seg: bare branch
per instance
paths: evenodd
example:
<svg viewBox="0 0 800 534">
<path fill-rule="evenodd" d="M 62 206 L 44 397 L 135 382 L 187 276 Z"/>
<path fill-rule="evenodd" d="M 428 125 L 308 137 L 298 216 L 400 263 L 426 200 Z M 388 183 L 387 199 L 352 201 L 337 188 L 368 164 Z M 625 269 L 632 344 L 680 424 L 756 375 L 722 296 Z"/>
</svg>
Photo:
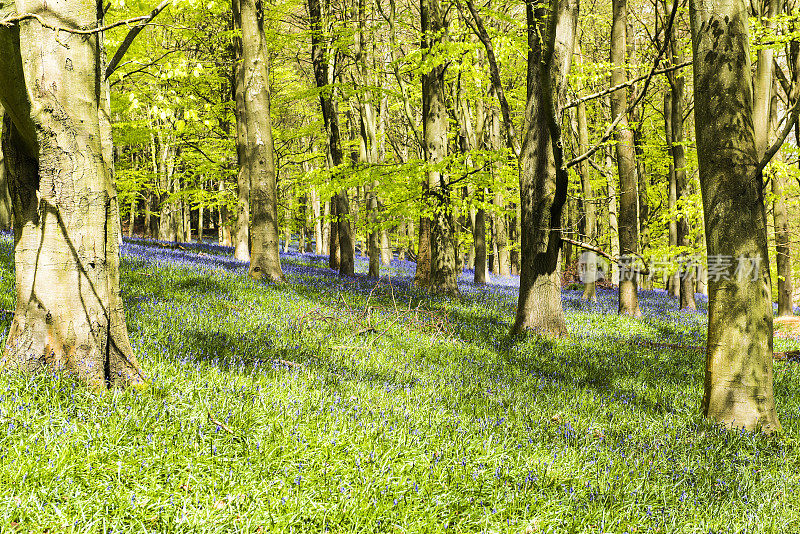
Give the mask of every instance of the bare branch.
<svg viewBox="0 0 800 534">
<path fill-rule="evenodd" d="M 590 157 L 601 148 L 601 147 L 613 134 L 617 126 L 623 117 L 628 115 L 639 103 L 645 95 L 653 76 L 658 69 L 658 65 L 667 48 L 669 40 L 665 39 L 663 44 L 654 60 L 653 65 L 649 73 L 645 78 L 645 82 L 630 105 L 618 115 L 607 129 L 599 142 L 592 148 L 583 154 L 573 159 L 566 164 L 566 168 L 571 167 Z M 669 35 L 672 30 L 674 22 L 678 9 L 679 0 L 675 0 L 668 23 L 664 31 L 664 35 Z"/>
<path fill-rule="evenodd" d="M 128 26 L 135 23 L 148 20 L 148 16 L 141 16 L 119 21 L 103 26 L 91 28 L 87 27 L 75 28 L 68 28 L 59 26 L 55 26 L 45 21 L 40 15 L 32 13 L 26 13 L 6 17 L 0 20 L 0 26 L 11 26 L 23 21 L 32 19 L 39 22 L 41 26 L 58 32 L 63 31 L 69 33 L 80 35 L 89 35 L 103 32 L 123 25 Z"/>
<path fill-rule="evenodd" d="M 631 86 L 651 76 L 651 74 L 649 73 L 629 80 L 623 83 L 583 97 L 578 98 L 566 104 L 565 109 L 574 107 L 580 104 L 606 95 L 614 92 L 620 89 Z M 684 68 L 692 64 L 692 60 L 688 60 L 679 64 L 664 68 L 652 72 L 652 75 L 667 73 Z"/>
<path fill-rule="evenodd" d="M 140 23 L 131 29 L 117 50 L 115 54 L 108 64 L 105 73 L 105 79 L 109 78 L 117 68 L 120 62 L 139 33 L 143 30 L 147 23 L 151 21 L 169 5 L 172 3 L 172 0 L 162 0 L 162 2 L 151 11 L 149 15 L 143 17 Z"/>
</svg>

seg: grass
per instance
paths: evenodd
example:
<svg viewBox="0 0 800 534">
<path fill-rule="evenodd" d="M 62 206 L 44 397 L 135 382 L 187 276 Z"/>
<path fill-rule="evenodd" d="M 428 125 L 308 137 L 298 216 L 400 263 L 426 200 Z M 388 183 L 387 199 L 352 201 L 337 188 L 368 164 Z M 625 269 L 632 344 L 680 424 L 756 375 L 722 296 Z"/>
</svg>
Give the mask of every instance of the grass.
<svg viewBox="0 0 800 534">
<path fill-rule="evenodd" d="M 124 247 L 123 290 L 133 348 L 153 382 L 146 391 L 112 391 L 100 397 L 66 377 L 0 375 L 0 531 L 7 532 L 573 532 L 787 533 L 800 530 L 800 511 L 794 498 L 800 491 L 800 373 L 796 364 L 776 362 L 775 391 L 784 434 L 778 437 L 721 430 L 698 416 L 703 374 L 703 357 L 695 351 L 655 348 L 645 342 L 701 345 L 705 339 L 706 312 L 682 313 L 663 291 L 642 292 L 643 320 L 617 317 L 615 293 L 601 289 L 596 306 L 579 302 L 580 290 L 563 291 L 571 338 L 511 340 L 506 337 L 517 299 L 513 278 L 498 279 L 488 289 L 462 283 L 463 299 L 433 299 L 409 285 L 409 264 L 396 261 L 377 287 L 362 275 L 342 280 L 323 267 L 324 258 L 295 254 L 283 256 L 288 283 L 279 287 L 250 281 L 245 266 L 230 259 L 230 251 L 203 245 L 182 252 L 134 241 Z M 6 236 L 0 243 L 0 308 L 12 308 L 11 242 Z M 796 339 L 776 339 L 776 350 L 798 348 Z M 10 316 L 5 314 L 0 329 L 9 327 Z"/>
</svg>

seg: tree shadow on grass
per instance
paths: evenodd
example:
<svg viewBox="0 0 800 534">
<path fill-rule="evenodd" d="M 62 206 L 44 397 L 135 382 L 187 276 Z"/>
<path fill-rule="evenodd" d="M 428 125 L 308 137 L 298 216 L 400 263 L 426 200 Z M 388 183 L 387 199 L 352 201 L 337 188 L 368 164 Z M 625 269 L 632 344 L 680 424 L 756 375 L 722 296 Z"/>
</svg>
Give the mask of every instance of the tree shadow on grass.
<svg viewBox="0 0 800 534">
<path fill-rule="evenodd" d="M 554 340 L 543 337 L 509 338 L 507 334 L 513 314 L 513 305 L 507 291 L 495 292 L 489 290 L 455 299 L 431 294 L 412 285 L 409 278 L 372 279 L 362 275 L 340 277 L 330 270 L 298 263 L 287 263 L 285 269 L 290 282 L 281 293 L 291 292 L 318 307 L 335 311 L 349 307 L 352 313 L 374 305 L 386 313 L 379 329 L 387 328 L 395 306 L 407 310 L 418 306 L 446 317 L 453 336 L 458 339 L 466 358 L 446 354 L 452 347 L 435 343 L 429 347 L 414 347 L 420 358 L 441 369 L 440 376 L 464 376 L 476 381 L 505 383 L 509 388 L 524 388 L 519 393 L 535 395 L 530 389 L 536 381 L 517 382 L 520 374 L 546 381 L 559 388 L 587 388 L 610 397 L 622 397 L 642 410 L 661 415 L 673 405 L 668 392 L 702 371 L 702 360 L 693 354 L 610 342 L 601 332 L 595 337 Z M 287 368 L 306 368 L 321 375 L 326 382 L 354 381 L 377 387 L 414 387 L 416 370 L 370 364 L 358 358 L 358 349 L 344 353 L 323 342 L 315 348 L 306 344 L 290 345 L 288 339 L 289 331 L 278 332 L 258 327 L 235 336 L 226 332 L 189 329 L 181 332 L 187 346 L 201 348 L 191 357 L 226 370 L 285 372 Z M 236 296 L 220 280 L 199 274 L 175 281 L 158 281 L 134 272 L 125 276 L 134 288 L 128 298 L 141 297 L 171 298 L 177 293 L 193 298 L 221 297 L 234 300 Z M 657 335 L 669 336 L 677 332 L 677 327 L 651 323 Z M 390 333 L 383 341 L 407 343 Z M 638 386 L 653 393 L 641 396 L 630 385 Z M 440 346 L 445 348 L 443 354 L 433 354 Z M 509 309 L 508 319 L 499 315 Z"/>
</svg>

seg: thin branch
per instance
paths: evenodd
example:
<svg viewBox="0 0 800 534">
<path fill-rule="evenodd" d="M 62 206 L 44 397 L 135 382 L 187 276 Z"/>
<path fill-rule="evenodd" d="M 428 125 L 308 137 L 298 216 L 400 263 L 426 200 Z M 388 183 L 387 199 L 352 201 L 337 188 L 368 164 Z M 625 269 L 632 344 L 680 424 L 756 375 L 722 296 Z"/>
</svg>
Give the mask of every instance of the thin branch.
<svg viewBox="0 0 800 534">
<path fill-rule="evenodd" d="M 565 109 L 571 108 L 583 103 L 606 95 L 614 92 L 620 89 L 634 85 L 638 82 L 648 78 L 651 74 L 648 73 L 620 84 L 586 96 L 578 98 L 566 104 Z M 692 60 L 688 60 L 679 64 L 654 71 L 652 75 L 662 74 L 670 72 L 684 68 L 692 64 Z"/>
<path fill-rule="evenodd" d="M 756 176 L 760 176 L 766 166 L 779 150 L 794 126 L 800 114 L 800 98 L 798 98 L 796 102 L 783 118 L 786 122 L 783 129 L 778 136 L 774 143 L 768 148 L 756 169 Z"/>
<path fill-rule="evenodd" d="M 67 28 L 59 26 L 55 26 L 45 21 L 40 15 L 32 13 L 26 13 L 7 17 L 0 20 L 0 26 L 11 26 L 23 21 L 33 19 L 39 22 L 41 26 L 56 31 L 63 31 L 69 33 L 80 35 L 90 35 L 103 32 L 124 25 L 128 26 L 134 23 L 140 22 L 148 20 L 148 16 L 141 16 L 119 21 L 103 26 L 91 28 L 84 27 L 80 28 Z"/>
<path fill-rule="evenodd" d="M 618 115 L 607 129 L 600 141 L 592 148 L 583 154 L 573 159 L 566 164 L 566 168 L 571 167 L 590 157 L 601 148 L 604 143 L 612 136 L 617 126 L 623 117 L 627 116 L 639 103 L 645 95 L 651 81 L 658 67 L 659 63 L 667 48 L 669 42 L 666 38 L 653 63 L 652 67 L 636 97 L 629 106 Z M 674 0 L 674 3 L 667 26 L 664 31 L 664 35 L 669 35 L 672 30 L 675 18 L 678 10 L 679 0 Z"/>
<path fill-rule="evenodd" d="M 619 258 L 615 258 L 601 249 L 586 243 L 578 241 L 562 236 L 561 239 L 562 241 L 597 254 L 619 265 L 623 263 Z M 637 270 L 638 273 L 646 276 L 651 274 L 642 256 L 638 254 L 634 253 L 642 262 L 644 266 L 644 270 Z"/>
<path fill-rule="evenodd" d="M 152 20 L 168 6 L 172 3 L 172 0 L 162 0 L 162 2 L 151 11 L 149 15 L 141 18 L 141 22 L 130 30 L 123 41 L 120 45 L 115 54 L 108 64 L 105 73 L 105 79 L 108 79 L 113 73 L 135 39 L 148 23 Z"/>
</svg>

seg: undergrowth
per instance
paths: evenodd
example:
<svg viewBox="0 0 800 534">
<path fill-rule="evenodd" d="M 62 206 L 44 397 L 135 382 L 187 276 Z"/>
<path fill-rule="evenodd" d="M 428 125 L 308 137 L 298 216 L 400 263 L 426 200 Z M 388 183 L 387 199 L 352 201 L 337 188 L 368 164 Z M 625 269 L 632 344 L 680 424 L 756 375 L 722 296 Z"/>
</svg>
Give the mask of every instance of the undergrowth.
<svg viewBox="0 0 800 534">
<path fill-rule="evenodd" d="M 378 284 L 362 275 L 341 279 L 324 267 L 324 257 L 283 255 L 287 284 L 271 285 L 247 279 L 246 266 L 230 259 L 230 251 L 207 245 L 182 250 L 136 241 L 125 245 L 122 285 L 132 345 L 152 383 L 145 391 L 113 391 L 100 396 L 63 376 L 0 376 L 0 529 L 4 532 L 443 532 L 784 533 L 798 530 L 800 512 L 794 498 L 800 491 L 798 364 L 776 362 L 775 392 L 784 433 L 777 437 L 719 429 L 698 416 L 703 377 L 703 355 L 692 347 L 705 343 L 705 301 L 697 313 L 678 312 L 675 301 L 659 290 L 641 292 L 643 320 L 616 316 L 616 293 L 600 289 L 598 304 L 581 303 L 579 290 L 563 291 L 570 338 L 507 338 L 516 302 L 514 279 L 504 278 L 484 289 L 463 281 L 461 298 L 436 298 L 410 286 L 409 264 L 395 261 Z M 0 242 L 0 308 L 13 309 L 13 275 L 10 240 Z M 797 348 L 796 340 L 776 339 L 776 351 Z M 5 312 L 0 327 L 7 330 L 12 316 Z"/>
</svg>

